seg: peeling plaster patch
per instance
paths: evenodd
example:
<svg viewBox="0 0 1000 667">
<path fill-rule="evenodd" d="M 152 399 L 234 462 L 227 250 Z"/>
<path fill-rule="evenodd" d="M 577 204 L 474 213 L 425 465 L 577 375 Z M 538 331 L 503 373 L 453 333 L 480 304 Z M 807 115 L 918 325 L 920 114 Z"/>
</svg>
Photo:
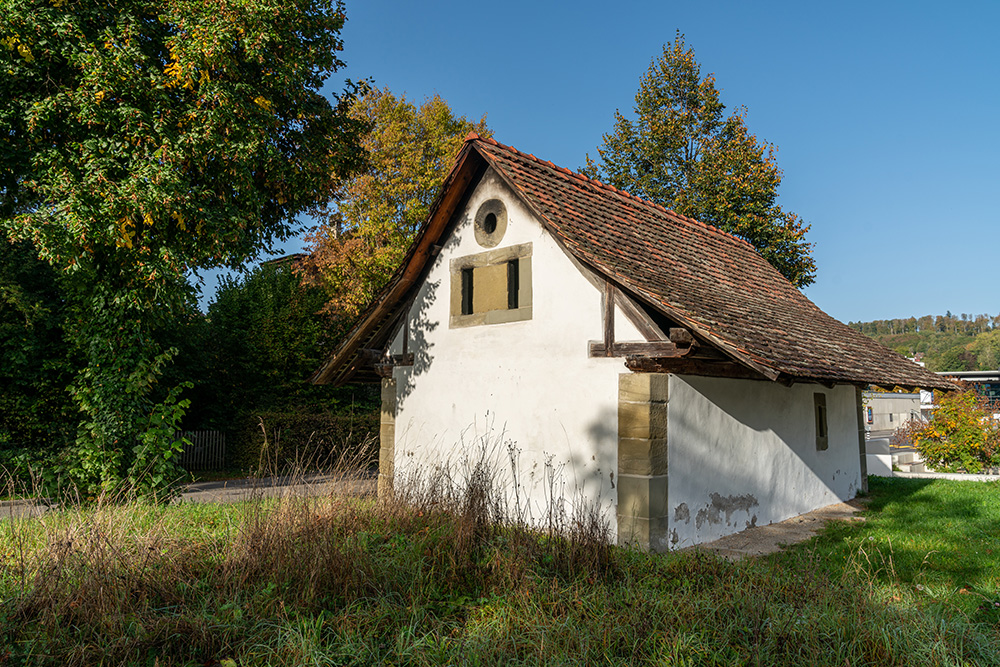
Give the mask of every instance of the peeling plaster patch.
<svg viewBox="0 0 1000 667">
<path fill-rule="evenodd" d="M 679 541 L 679 537 L 676 529 L 673 529 L 675 530 L 671 531 L 671 535 L 670 539 L 671 545 L 676 545 Z"/>
<path fill-rule="evenodd" d="M 690 511 L 686 503 L 682 503 L 675 508 L 675 512 L 674 521 L 683 521 L 686 523 L 690 523 L 690 517 L 691 519 Z"/>
<path fill-rule="evenodd" d="M 751 528 L 756 527 L 757 521 L 757 514 L 753 514 L 749 522 L 748 520 L 746 523 L 746 528 Z"/>
<path fill-rule="evenodd" d="M 759 506 L 758 500 L 752 495 L 731 496 L 723 497 L 717 493 L 710 493 L 711 503 L 704 508 L 699 510 L 696 517 L 696 526 L 699 530 L 706 521 L 710 524 L 722 524 L 721 514 L 725 513 L 726 526 L 731 525 L 731 517 L 734 512 L 741 511 L 749 513 L 750 507 Z"/>
</svg>

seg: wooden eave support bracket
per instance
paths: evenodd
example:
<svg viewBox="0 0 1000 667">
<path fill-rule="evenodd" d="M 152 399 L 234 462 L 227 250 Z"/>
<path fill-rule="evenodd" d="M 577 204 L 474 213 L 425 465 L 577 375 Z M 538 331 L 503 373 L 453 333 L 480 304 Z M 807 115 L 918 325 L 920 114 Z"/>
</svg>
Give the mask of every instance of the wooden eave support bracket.
<svg viewBox="0 0 1000 667">
<path fill-rule="evenodd" d="M 387 378 L 391 378 L 393 369 L 398 366 L 412 366 L 414 363 L 414 354 L 410 352 L 394 355 L 389 355 L 383 350 L 361 349 L 358 356 L 360 366 L 370 366 L 374 368 L 376 374 L 380 377 Z"/>
<path fill-rule="evenodd" d="M 732 361 L 716 361 L 686 358 L 655 358 L 636 356 L 627 356 L 625 360 L 626 367 L 633 372 L 644 373 L 668 373 L 742 379 L 767 380 L 765 376 L 753 370 Z"/>
<path fill-rule="evenodd" d="M 617 342 L 613 343 L 610 351 L 605 343 L 590 341 L 590 357 L 637 357 L 660 358 L 684 358 L 690 356 L 698 348 L 695 346 L 681 347 L 670 341 L 637 342 Z"/>
<path fill-rule="evenodd" d="M 614 325 L 616 304 L 626 302 L 611 281 L 606 281 L 603 299 L 603 341 L 591 341 L 589 347 L 589 357 L 639 357 L 680 359 L 692 355 L 700 346 L 689 330 L 681 328 L 669 328 L 668 340 L 624 341 L 615 341 Z M 650 338 L 650 333 L 643 332 Z M 658 336 L 664 336 L 661 331 Z"/>
</svg>

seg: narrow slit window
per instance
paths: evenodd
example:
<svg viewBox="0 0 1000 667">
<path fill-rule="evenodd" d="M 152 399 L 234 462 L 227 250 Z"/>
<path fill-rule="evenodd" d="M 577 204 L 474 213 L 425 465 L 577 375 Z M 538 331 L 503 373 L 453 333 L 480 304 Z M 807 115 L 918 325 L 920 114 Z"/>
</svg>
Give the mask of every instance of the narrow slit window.
<svg viewBox="0 0 1000 667">
<path fill-rule="evenodd" d="M 823 451 L 827 449 L 829 444 L 827 414 L 826 395 L 822 393 L 814 393 L 814 404 L 816 435 L 816 446 L 818 451 Z"/>
<path fill-rule="evenodd" d="M 461 270 L 461 315 L 468 315 L 473 313 L 473 268 L 466 268 Z"/>
<path fill-rule="evenodd" d="M 517 309 L 519 306 L 519 259 L 514 259 L 507 262 L 507 283 L 508 309 Z"/>
</svg>

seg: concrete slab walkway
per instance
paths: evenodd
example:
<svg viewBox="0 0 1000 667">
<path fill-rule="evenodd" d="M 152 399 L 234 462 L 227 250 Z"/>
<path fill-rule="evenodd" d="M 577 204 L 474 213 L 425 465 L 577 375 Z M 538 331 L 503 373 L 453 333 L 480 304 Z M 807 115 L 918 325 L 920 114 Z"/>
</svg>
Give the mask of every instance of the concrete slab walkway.
<svg viewBox="0 0 1000 667">
<path fill-rule="evenodd" d="M 763 555 L 778 552 L 785 546 L 805 541 L 811 538 L 830 521 L 864 521 L 863 517 L 856 517 L 856 513 L 865 510 L 865 499 L 856 499 L 843 503 L 833 504 L 781 522 L 764 526 L 757 526 L 712 542 L 697 545 L 687 548 L 709 551 L 729 560 L 735 561 L 746 557 Z"/>
</svg>

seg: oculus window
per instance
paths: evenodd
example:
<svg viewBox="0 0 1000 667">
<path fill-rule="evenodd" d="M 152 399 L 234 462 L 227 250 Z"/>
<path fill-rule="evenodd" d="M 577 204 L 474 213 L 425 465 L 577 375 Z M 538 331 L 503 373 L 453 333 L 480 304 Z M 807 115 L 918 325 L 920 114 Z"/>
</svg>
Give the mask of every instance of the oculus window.
<svg viewBox="0 0 1000 667">
<path fill-rule="evenodd" d="M 492 248 L 498 246 L 502 240 L 507 228 L 507 212 L 505 204 L 499 199 L 489 199 L 481 204 L 478 209 L 474 221 L 474 232 L 477 243 L 484 248 Z"/>
</svg>

